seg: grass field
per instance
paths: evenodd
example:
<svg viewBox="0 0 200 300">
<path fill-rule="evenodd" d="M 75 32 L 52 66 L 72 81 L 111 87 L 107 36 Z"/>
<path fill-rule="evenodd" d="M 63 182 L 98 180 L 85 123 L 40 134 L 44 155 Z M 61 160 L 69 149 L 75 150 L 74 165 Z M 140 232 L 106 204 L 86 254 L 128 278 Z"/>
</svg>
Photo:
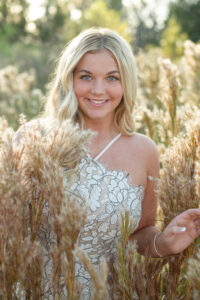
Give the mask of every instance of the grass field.
<svg viewBox="0 0 200 300">
<path fill-rule="evenodd" d="M 51 246 L 52 269 L 50 273 L 52 280 L 52 287 L 57 299 L 61 298 L 60 289 L 61 281 L 63 281 L 68 292 L 68 299 L 79 299 L 81 287 L 77 286 L 74 277 L 74 269 L 76 256 L 80 259 L 90 274 L 94 284 L 94 299 L 104 299 L 111 290 L 110 299 L 121 299 L 162 300 L 200 300 L 200 239 L 181 254 L 164 258 L 155 259 L 137 254 L 136 245 L 128 241 L 132 221 L 129 217 L 129 213 L 122 217 L 121 226 L 122 238 L 118 245 L 118 260 L 116 264 L 103 262 L 98 273 L 85 254 L 76 245 L 76 240 L 85 220 L 87 212 L 69 194 L 69 186 L 76 176 L 78 162 L 84 154 L 84 145 L 88 142 L 89 134 L 81 131 L 66 121 L 61 127 L 57 122 L 49 122 L 48 126 L 36 122 L 35 131 L 24 125 L 26 121 L 22 114 L 18 123 L 19 114 L 23 112 L 29 120 L 35 117 L 42 110 L 44 99 L 43 93 L 39 89 L 33 88 L 34 72 L 21 73 L 13 66 L 8 66 L 0 71 L 0 199 L 0 299 L 43 299 L 44 288 L 42 278 L 44 257 L 43 248 L 37 237 L 43 220 L 43 206 L 46 201 L 51 213 L 51 227 L 55 235 L 55 242 Z M 200 83 L 200 46 L 187 40 L 183 57 L 175 64 L 169 60 L 161 58 L 159 50 L 151 50 L 147 53 L 141 53 L 137 55 L 139 90 L 135 111 L 136 127 L 137 131 L 150 136 L 158 146 L 160 154 L 160 164 L 161 168 L 157 192 L 159 203 L 157 218 L 157 225 L 161 230 L 179 213 L 189 208 L 200 207 Z M 19 123 L 22 127 L 22 133 L 14 136 Z M 110 288 L 106 284 L 108 271 L 111 275 Z M 44 130 L 45 136 L 40 132 Z"/>
</svg>

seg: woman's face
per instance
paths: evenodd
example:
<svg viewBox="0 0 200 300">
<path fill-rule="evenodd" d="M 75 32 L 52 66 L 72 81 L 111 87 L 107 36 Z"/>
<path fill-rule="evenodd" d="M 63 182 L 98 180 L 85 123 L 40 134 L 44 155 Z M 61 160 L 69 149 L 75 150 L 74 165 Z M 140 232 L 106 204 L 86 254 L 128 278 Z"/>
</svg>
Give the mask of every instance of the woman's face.
<svg viewBox="0 0 200 300">
<path fill-rule="evenodd" d="M 114 118 L 115 110 L 120 103 L 123 96 L 123 91 L 122 87 L 120 74 L 118 65 L 114 57 L 110 51 L 104 49 L 100 51 L 95 53 L 88 52 L 84 55 L 78 63 L 74 72 L 74 90 L 78 100 L 79 107 L 83 114 L 84 121 L 103 121 L 110 120 Z"/>
</svg>

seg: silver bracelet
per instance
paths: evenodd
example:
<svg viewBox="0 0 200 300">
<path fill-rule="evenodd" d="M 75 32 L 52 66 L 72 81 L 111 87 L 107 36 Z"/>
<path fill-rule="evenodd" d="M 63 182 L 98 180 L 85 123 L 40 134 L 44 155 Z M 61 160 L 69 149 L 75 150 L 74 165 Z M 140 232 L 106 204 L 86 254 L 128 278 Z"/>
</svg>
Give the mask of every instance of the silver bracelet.
<svg viewBox="0 0 200 300">
<path fill-rule="evenodd" d="M 154 237 L 153 243 L 155 252 L 156 252 L 159 257 L 163 257 L 159 252 L 157 249 L 156 245 L 156 241 L 157 237 L 161 234 L 161 232 L 157 232 Z"/>
</svg>

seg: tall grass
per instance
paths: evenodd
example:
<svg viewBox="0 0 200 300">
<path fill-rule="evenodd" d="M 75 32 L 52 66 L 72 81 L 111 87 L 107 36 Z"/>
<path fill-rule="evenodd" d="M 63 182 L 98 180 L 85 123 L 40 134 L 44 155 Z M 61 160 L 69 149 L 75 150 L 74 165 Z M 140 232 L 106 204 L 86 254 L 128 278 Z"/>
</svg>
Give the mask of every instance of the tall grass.
<svg viewBox="0 0 200 300">
<path fill-rule="evenodd" d="M 81 157 L 85 155 L 84 147 L 88 142 L 90 134 L 72 126 L 68 121 L 60 124 L 52 120 L 37 120 L 28 126 L 25 119 L 20 117 L 21 129 L 17 136 L 4 117 L 0 119 L 0 299 L 45 299 L 52 293 L 54 299 L 81 299 L 81 286 L 75 281 L 75 262 L 77 258 L 82 263 L 90 275 L 94 286 L 93 299 L 139 299 L 144 300 L 171 299 L 200 299 L 200 267 L 199 238 L 181 254 L 159 259 L 150 258 L 147 253 L 141 257 L 137 252 L 137 245 L 128 240 L 133 221 L 127 212 L 121 216 L 121 238 L 117 243 L 118 258 L 110 257 L 109 261 L 103 261 L 98 271 L 89 258 L 77 245 L 77 240 L 87 214 L 86 208 L 78 202 L 76 196 L 70 192 L 70 185 L 77 180 L 77 168 Z M 136 109 L 138 131 L 147 134 L 154 139 L 159 148 L 161 169 L 157 192 L 159 203 L 157 218 L 157 224 L 161 230 L 179 213 L 189 208 L 200 207 L 200 142 L 199 103 L 200 47 L 187 40 L 184 55 L 177 65 L 160 57 L 159 52 L 140 53 L 137 58 L 139 70 L 139 94 Z M 45 282 L 44 271 L 50 279 L 48 287 Z M 43 243 L 45 234 L 50 236 L 49 242 Z M 67 297 L 62 293 L 65 287 Z"/>
</svg>

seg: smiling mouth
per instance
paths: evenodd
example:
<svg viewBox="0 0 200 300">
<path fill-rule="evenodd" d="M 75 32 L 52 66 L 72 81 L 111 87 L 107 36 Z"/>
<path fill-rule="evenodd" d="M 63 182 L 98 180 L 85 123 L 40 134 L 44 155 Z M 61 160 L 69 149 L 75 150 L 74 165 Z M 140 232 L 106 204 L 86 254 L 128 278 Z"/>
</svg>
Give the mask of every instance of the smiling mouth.
<svg viewBox="0 0 200 300">
<path fill-rule="evenodd" d="M 107 98 L 106 100 L 96 100 L 88 98 L 87 99 L 88 101 L 95 104 L 102 104 L 108 102 Z"/>
</svg>

